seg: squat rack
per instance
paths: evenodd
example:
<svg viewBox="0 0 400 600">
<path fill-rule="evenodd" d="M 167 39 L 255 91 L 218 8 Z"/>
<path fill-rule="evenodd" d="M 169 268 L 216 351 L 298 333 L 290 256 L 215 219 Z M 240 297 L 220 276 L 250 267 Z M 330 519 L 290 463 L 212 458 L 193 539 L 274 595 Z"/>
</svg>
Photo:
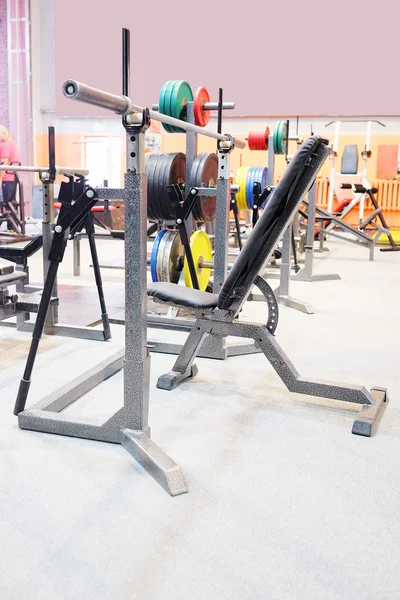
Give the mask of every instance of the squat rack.
<svg viewBox="0 0 400 600">
<path fill-rule="evenodd" d="M 67 81 L 62 88 L 67 97 L 97 105 L 124 116 L 123 122 L 126 132 L 127 168 L 122 189 L 100 188 L 96 190 L 99 200 L 124 199 L 126 220 L 125 245 L 125 350 L 120 351 L 43 399 L 29 409 L 25 410 L 30 381 L 22 381 L 15 409 L 20 427 L 24 429 L 121 444 L 172 496 L 188 492 L 188 488 L 181 468 L 151 440 L 148 418 L 149 404 L 150 356 L 147 344 L 147 186 L 145 170 L 145 133 L 149 126 L 151 110 L 135 106 L 127 97 L 107 93 L 73 81 Z M 118 372 L 124 368 L 124 384 L 123 407 L 105 422 L 95 418 L 74 418 L 63 410 L 101 382 Z M 232 136 L 219 134 L 207 129 L 199 128 L 188 123 L 159 113 L 153 113 L 156 119 L 219 140 L 224 150 L 229 153 L 233 146 L 244 147 L 243 142 L 235 140 Z M 225 182 L 226 198 L 229 191 L 229 169 L 220 172 L 220 180 Z M 124 29 L 123 36 L 127 49 L 124 62 L 128 73 L 129 31 Z M 135 111 L 132 115 L 128 112 L 128 108 Z"/>
</svg>

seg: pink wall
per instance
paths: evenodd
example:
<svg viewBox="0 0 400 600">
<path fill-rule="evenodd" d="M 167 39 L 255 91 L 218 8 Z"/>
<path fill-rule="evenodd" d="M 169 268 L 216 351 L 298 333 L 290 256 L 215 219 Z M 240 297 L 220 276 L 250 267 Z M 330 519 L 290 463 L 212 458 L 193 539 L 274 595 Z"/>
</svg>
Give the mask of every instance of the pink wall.
<svg viewBox="0 0 400 600">
<path fill-rule="evenodd" d="M 8 62 L 7 39 L 7 4 L 6 0 L 0 0 L 0 124 L 5 125 L 8 129 L 9 125 L 9 106 L 8 83 Z"/>
<path fill-rule="evenodd" d="M 149 2 L 133 2 L 129 0 L 114 0 L 109 4 L 102 4 L 95 0 L 57 0 L 56 5 L 56 84 L 57 114 L 62 115 L 97 115 L 106 113 L 62 98 L 61 83 L 70 77 L 113 92 L 120 92 L 121 46 L 120 38 L 122 26 L 130 28 L 132 37 L 132 79 L 131 96 L 137 104 L 149 104 L 156 101 L 161 84 L 168 79 L 187 79 L 193 88 L 205 84 L 215 100 L 218 87 L 224 87 L 226 99 L 236 101 L 238 115 L 386 115 L 400 115 L 398 92 L 398 31 L 400 15 L 400 4 L 391 0 L 369 3 L 364 0 L 335 0 L 329 3 L 318 0 L 306 0 L 302 2 L 266 2 L 262 0 L 197 2 L 178 0 L 153 0 Z"/>
</svg>

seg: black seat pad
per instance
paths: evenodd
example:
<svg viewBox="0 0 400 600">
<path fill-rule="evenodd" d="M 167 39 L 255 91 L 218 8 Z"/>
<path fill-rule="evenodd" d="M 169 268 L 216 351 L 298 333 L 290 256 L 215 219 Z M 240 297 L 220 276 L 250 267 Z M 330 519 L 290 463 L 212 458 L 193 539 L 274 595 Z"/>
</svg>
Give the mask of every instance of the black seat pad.
<svg viewBox="0 0 400 600">
<path fill-rule="evenodd" d="M 165 282 L 158 282 L 149 285 L 147 291 L 148 295 L 154 298 L 158 301 L 183 307 L 195 309 L 211 309 L 217 307 L 218 295 L 171 283 Z"/>
</svg>

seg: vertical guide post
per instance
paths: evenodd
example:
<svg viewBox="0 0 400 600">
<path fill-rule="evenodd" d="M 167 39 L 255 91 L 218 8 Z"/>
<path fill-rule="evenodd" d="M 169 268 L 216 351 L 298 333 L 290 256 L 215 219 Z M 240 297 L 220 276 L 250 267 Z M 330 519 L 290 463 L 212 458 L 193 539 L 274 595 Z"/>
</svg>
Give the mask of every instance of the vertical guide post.
<svg viewBox="0 0 400 600">
<path fill-rule="evenodd" d="M 130 76 L 130 32 L 127 28 L 123 28 L 122 33 L 122 94 L 125 96 L 129 96 Z"/>
<path fill-rule="evenodd" d="M 43 236 L 43 281 L 46 280 L 50 262 L 48 258 L 52 241 L 54 220 L 54 183 L 56 175 L 55 142 L 55 128 L 51 126 L 48 129 L 49 174 L 48 179 L 42 181 L 43 207 L 42 238 Z M 45 324 L 45 333 L 49 334 L 53 333 L 53 327 L 58 321 L 58 307 L 55 305 L 51 305 L 47 313 Z M 57 297 L 57 281 L 55 278 L 52 294 Z"/>
<path fill-rule="evenodd" d="M 147 348 L 147 205 L 147 183 L 144 168 L 145 142 L 146 125 L 135 127 L 127 125 L 124 120 L 126 131 L 126 164 L 124 205 L 125 209 L 125 347 L 124 374 L 124 394 L 125 426 L 137 431 L 148 432 L 149 383 L 150 373 L 150 358 Z M 124 28 L 122 37 L 123 77 L 123 95 L 129 95 L 130 71 L 130 31 Z"/>
</svg>

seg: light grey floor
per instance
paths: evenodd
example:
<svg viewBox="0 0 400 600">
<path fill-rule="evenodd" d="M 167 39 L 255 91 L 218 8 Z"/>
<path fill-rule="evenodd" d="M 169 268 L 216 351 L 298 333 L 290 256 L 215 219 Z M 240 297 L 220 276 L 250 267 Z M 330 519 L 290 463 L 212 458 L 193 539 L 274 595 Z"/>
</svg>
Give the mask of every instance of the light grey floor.
<svg viewBox="0 0 400 600">
<path fill-rule="evenodd" d="M 5 600 L 129 600 L 244 599 L 257 600 L 400 600 L 400 385 L 399 362 L 400 327 L 399 300 L 400 253 L 377 254 L 375 263 L 369 263 L 367 250 L 330 241 L 331 254 L 316 258 L 316 272 L 339 272 L 343 281 L 292 284 L 293 296 L 313 303 L 315 315 L 306 315 L 283 307 L 276 337 L 302 374 L 362 384 L 388 386 L 391 399 L 375 437 L 368 439 L 351 435 L 354 412 L 306 404 L 304 398 L 287 392 L 262 355 L 230 359 L 224 362 L 198 360 L 199 376 L 172 393 L 155 389 L 156 376 L 172 367 L 173 356 L 153 355 L 150 421 L 153 439 L 182 466 L 190 487 L 189 494 L 171 499 L 133 460 L 122 447 L 19 430 L 12 412 L 23 360 L 0 372 L 0 494 L 0 542 L 1 556 L 0 599 Z M 106 343 L 56 339 L 57 346 L 39 355 L 30 397 L 32 403 L 116 350 L 123 344 L 123 328 L 113 327 L 114 341 Z M 73 413 L 107 415 L 122 402 L 122 378 L 117 375 L 69 410 Z M 103 259 L 117 256 L 123 250 L 120 242 L 102 242 L 99 253 Z M 122 272 L 104 271 L 107 289 L 121 286 Z M 253 320 L 263 319 L 264 306 L 254 302 L 245 310 Z M 73 283 L 70 250 L 62 269 L 64 282 Z M 82 286 L 90 282 L 89 262 L 84 251 Z M 0 339 L 15 335 L 29 339 L 28 335 L 0 329 Z M 40 256 L 36 255 L 31 273 L 39 273 Z"/>
</svg>

